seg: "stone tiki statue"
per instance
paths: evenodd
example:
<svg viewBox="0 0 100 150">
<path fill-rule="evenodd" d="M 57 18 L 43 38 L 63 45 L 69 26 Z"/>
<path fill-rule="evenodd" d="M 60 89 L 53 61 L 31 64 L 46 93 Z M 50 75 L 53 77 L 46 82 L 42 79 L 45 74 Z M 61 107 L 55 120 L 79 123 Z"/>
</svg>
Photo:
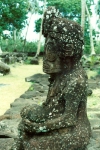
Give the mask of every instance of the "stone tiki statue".
<svg viewBox="0 0 100 150">
<path fill-rule="evenodd" d="M 87 76 L 80 63 L 81 55 L 82 57 L 83 37 L 81 27 L 77 23 L 73 22 L 61 17 L 58 10 L 55 9 L 55 7 L 49 7 L 46 11 L 44 16 L 43 25 L 43 29 L 42 33 L 46 39 L 45 44 L 43 62 L 43 71 L 50 75 L 49 82 L 49 88 L 46 100 L 41 106 L 35 105 L 28 106 L 24 108 L 21 112 L 22 121 L 20 123 L 18 128 L 19 130 L 19 138 L 17 139 L 12 147 L 12 150 L 86 150 L 86 146 L 88 145 L 91 133 L 90 124 L 87 117 L 87 112 L 86 108 L 87 102 Z"/>
</svg>

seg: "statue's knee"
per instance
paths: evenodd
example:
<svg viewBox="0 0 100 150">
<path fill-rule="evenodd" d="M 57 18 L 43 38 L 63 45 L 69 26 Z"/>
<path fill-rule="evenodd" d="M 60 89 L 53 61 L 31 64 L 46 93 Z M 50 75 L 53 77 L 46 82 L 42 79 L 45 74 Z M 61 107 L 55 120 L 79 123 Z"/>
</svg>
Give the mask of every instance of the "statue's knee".
<svg viewBox="0 0 100 150">
<path fill-rule="evenodd" d="M 22 139 L 15 139 L 14 143 L 11 148 L 10 150 L 24 150 L 23 143 L 21 140 Z"/>
</svg>

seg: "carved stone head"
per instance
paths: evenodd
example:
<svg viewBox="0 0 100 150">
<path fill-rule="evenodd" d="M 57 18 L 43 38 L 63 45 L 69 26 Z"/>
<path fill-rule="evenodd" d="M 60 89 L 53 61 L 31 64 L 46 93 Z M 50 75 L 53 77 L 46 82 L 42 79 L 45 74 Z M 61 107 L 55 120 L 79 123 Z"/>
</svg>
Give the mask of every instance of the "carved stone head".
<svg viewBox="0 0 100 150">
<path fill-rule="evenodd" d="M 61 67 L 62 69 L 61 64 L 61 60 L 58 56 L 58 55 L 55 50 L 56 49 L 55 40 L 51 38 L 48 36 L 46 40 L 44 52 L 43 63 L 43 70 L 44 72 L 49 74 L 53 73 L 57 73 L 61 71 L 62 70 Z"/>
<path fill-rule="evenodd" d="M 46 11 L 44 15 L 43 24 L 43 30 L 42 32 L 45 38 L 46 38 L 45 45 L 44 53 L 43 66 L 43 71 L 46 73 L 56 73 L 62 71 L 65 67 L 67 70 L 71 62 L 71 65 L 77 64 L 79 62 L 82 55 L 83 50 L 82 48 L 84 43 L 83 41 L 83 37 L 82 30 L 80 25 L 74 22 L 61 17 L 58 11 L 55 7 L 49 7 Z"/>
</svg>

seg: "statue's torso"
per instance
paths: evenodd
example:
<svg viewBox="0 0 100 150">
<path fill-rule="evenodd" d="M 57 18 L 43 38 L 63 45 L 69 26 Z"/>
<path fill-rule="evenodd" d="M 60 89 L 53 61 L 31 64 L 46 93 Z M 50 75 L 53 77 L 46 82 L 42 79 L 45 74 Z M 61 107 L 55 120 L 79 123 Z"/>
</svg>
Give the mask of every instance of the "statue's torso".
<svg viewBox="0 0 100 150">
<path fill-rule="evenodd" d="M 69 110 L 67 115 L 69 115 L 69 119 L 72 111 L 73 111 L 73 114 L 75 108 L 71 108 L 74 110 L 70 110 L 70 104 L 74 102 L 73 101 L 77 103 L 78 100 L 79 102 L 76 107 L 77 108 L 78 106 L 76 119 L 81 118 L 83 117 L 79 115 L 86 115 L 86 108 L 87 100 L 86 89 L 87 79 L 86 75 L 84 71 L 80 66 L 79 68 L 75 70 L 72 72 L 66 74 L 60 74 L 50 83 L 48 92 L 46 101 L 41 105 L 43 106 L 38 106 L 38 105 L 35 107 L 32 106 L 32 109 L 29 110 L 35 113 L 33 114 L 30 112 L 28 116 L 27 115 L 28 119 L 29 119 L 34 122 L 41 122 L 63 116 L 66 112 L 65 111 L 65 107 L 69 107 L 67 109 Z M 81 88 L 77 86 L 77 84 L 81 85 Z M 80 113 L 80 109 L 82 112 L 83 113 Z M 68 106 L 64 106 L 68 104 Z M 79 82 L 81 83 L 76 83 Z M 80 108 L 81 106 L 81 109 Z"/>
</svg>

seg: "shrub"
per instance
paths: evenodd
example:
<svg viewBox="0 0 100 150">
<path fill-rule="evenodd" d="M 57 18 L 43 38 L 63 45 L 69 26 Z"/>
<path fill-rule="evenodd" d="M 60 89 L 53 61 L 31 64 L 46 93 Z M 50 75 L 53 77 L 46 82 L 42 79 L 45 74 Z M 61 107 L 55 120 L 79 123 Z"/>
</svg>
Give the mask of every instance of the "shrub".
<svg viewBox="0 0 100 150">
<path fill-rule="evenodd" d="M 95 48 L 95 50 L 96 54 L 100 54 L 100 43 L 99 41 Z"/>
<path fill-rule="evenodd" d="M 38 44 L 38 42 L 26 42 L 25 47 L 23 50 L 24 44 L 24 42 L 20 40 L 16 40 L 16 42 L 12 39 L 6 39 L 8 40 L 3 40 L 2 43 L 2 49 L 3 51 L 12 52 L 16 51 L 17 52 L 32 52 L 36 53 Z M 41 42 L 41 45 L 40 52 L 43 52 L 44 48 L 44 46 Z"/>
</svg>

